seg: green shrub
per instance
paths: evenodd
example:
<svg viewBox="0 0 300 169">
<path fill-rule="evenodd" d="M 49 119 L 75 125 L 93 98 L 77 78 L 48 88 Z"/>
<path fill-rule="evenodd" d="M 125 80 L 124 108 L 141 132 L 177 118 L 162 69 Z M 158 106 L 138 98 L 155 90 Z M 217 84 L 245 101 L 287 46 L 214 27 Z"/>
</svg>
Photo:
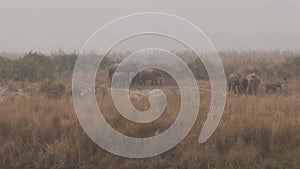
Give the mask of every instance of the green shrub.
<svg viewBox="0 0 300 169">
<path fill-rule="evenodd" d="M 296 57 L 292 59 L 292 63 L 291 63 L 295 71 L 300 71 L 300 56 Z"/>
<path fill-rule="evenodd" d="M 52 78 L 53 72 L 54 72 L 54 68 L 52 60 L 50 58 L 43 55 L 36 53 L 32 53 L 30 52 L 23 57 L 23 58 L 18 61 L 17 68 L 19 70 L 17 70 L 19 77 L 21 80 L 36 81 L 48 78 Z"/>
<path fill-rule="evenodd" d="M 63 55 L 59 55 L 54 57 L 53 62 L 57 70 L 61 71 L 65 71 L 69 72 L 74 70 L 73 69 L 75 65 L 78 55 L 76 54 L 65 54 Z"/>
<path fill-rule="evenodd" d="M 206 70 L 202 61 L 198 58 L 196 59 L 190 63 L 188 65 L 191 70 L 193 73 L 196 79 L 208 79 L 208 74 Z"/>
<path fill-rule="evenodd" d="M 42 83 L 41 87 L 41 91 L 47 93 L 47 96 L 50 97 L 56 98 L 60 98 L 64 95 L 65 91 L 65 86 L 61 84 L 57 84 L 52 81 L 47 81 L 49 82 Z"/>
<path fill-rule="evenodd" d="M 0 56 L 0 75 L 1 79 L 4 79 L 13 78 L 13 77 L 16 72 L 14 68 L 16 67 L 15 61 L 5 58 L 4 58 Z"/>
</svg>

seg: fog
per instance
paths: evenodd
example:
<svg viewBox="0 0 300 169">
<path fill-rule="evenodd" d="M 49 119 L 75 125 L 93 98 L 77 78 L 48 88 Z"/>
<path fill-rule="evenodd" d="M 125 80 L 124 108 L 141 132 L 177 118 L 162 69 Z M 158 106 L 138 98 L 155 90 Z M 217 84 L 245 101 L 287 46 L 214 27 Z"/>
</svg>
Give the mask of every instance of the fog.
<svg viewBox="0 0 300 169">
<path fill-rule="evenodd" d="M 125 0 L 120 1 L 116 0 L 105 1 L 101 0 L 92 1 L 56 0 L 47 1 L 33 0 L 20 1 L 12 0 L 0 0 L 0 51 L 21 52 L 25 52 L 29 50 L 47 52 L 56 50 L 60 48 L 67 51 L 80 50 L 85 41 L 100 27 L 106 23 L 122 16 L 137 12 L 152 11 L 169 13 L 180 16 L 187 19 L 196 25 L 206 33 L 213 43 L 217 50 L 227 50 L 231 49 L 240 50 L 252 49 L 257 50 L 266 50 L 281 49 L 300 50 L 300 32 L 300 1 L 294 0 L 287 0 L 283 1 L 277 0 L 228 0 L 224 1 L 208 0 L 177 1 L 171 0 L 153 0 L 149 1 L 133 0 L 129 1 Z"/>
</svg>

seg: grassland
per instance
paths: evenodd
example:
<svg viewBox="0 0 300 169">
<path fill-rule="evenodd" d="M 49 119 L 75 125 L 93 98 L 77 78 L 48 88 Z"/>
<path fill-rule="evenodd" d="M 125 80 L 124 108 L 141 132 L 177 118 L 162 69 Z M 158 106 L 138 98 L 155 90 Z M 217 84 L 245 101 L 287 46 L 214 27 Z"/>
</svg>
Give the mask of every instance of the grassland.
<svg viewBox="0 0 300 169">
<path fill-rule="evenodd" d="M 258 69 L 266 81 L 274 78 L 274 75 L 268 79 L 268 73 L 277 72 L 278 68 L 284 68 L 278 76 L 278 80 L 287 75 L 290 83 L 281 91 L 274 94 L 264 94 L 262 86 L 259 96 L 229 95 L 221 122 L 212 137 L 205 143 L 199 144 L 197 140 L 206 117 L 210 103 L 210 97 L 209 92 L 200 90 L 202 94 L 200 111 L 195 125 L 190 133 L 178 146 L 163 154 L 155 157 L 144 159 L 129 159 L 116 156 L 102 149 L 92 142 L 82 129 L 76 117 L 72 101 L 68 92 L 70 85 L 70 78 L 67 72 L 59 74 L 55 81 L 66 86 L 66 94 L 58 99 L 50 96 L 40 91 L 39 87 L 45 80 L 38 79 L 33 81 L 27 81 L 17 82 L 13 79 L 2 80 L 2 87 L 7 89 L 0 103 L 0 168 L 61 168 L 72 169 L 76 168 L 125 169 L 156 169 L 160 168 L 187 169 L 296 169 L 300 167 L 300 80 L 297 71 L 290 70 L 291 66 L 285 67 L 288 62 L 282 62 L 266 66 L 262 63 L 253 61 L 250 65 L 245 63 L 237 65 L 230 64 L 224 65 L 228 72 L 232 69 L 242 72 L 249 69 Z M 176 87 L 170 89 L 168 85 L 161 87 L 167 92 L 168 100 L 168 106 L 166 112 L 157 120 L 151 123 L 142 125 L 130 122 L 119 115 L 113 105 L 110 94 L 105 87 L 97 93 L 99 105 L 106 119 L 116 130 L 130 136 L 141 137 L 153 136 L 157 131 L 162 132 L 169 127 L 177 116 L 179 97 Z M 147 98 L 135 99 L 133 96 L 132 101 L 141 111 L 149 106 Z M 200 88 L 209 88 L 208 80 L 198 80 Z M 22 86 L 19 82 L 25 84 L 29 89 L 23 92 L 12 89 Z"/>
</svg>

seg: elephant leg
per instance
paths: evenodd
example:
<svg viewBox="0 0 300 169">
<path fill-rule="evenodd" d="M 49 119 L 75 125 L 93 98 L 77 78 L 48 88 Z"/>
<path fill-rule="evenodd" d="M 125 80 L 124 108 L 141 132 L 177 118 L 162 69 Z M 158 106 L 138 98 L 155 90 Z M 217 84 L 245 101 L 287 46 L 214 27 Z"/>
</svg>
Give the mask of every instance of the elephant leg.
<svg viewBox="0 0 300 169">
<path fill-rule="evenodd" d="M 245 90 L 243 86 L 241 88 L 241 94 L 245 94 Z"/>
<path fill-rule="evenodd" d="M 258 86 L 255 86 L 255 95 L 259 94 L 258 93 Z"/>
<path fill-rule="evenodd" d="M 159 86 L 159 81 L 157 77 L 155 80 L 157 86 L 158 84 Z"/>
<path fill-rule="evenodd" d="M 251 94 L 251 86 L 249 86 L 248 89 L 248 94 Z"/>
<path fill-rule="evenodd" d="M 228 91 L 230 94 L 231 89 L 231 85 L 229 83 L 228 87 Z"/>
<path fill-rule="evenodd" d="M 157 83 L 158 82 L 154 79 L 151 79 L 151 85 L 156 85 Z"/>
<path fill-rule="evenodd" d="M 251 95 L 253 95 L 253 87 L 251 87 L 249 93 Z"/>
<path fill-rule="evenodd" d="M 234 94 L 236 94 L 236 85 L 234 85 L 233 88 Z"/>
</svg>

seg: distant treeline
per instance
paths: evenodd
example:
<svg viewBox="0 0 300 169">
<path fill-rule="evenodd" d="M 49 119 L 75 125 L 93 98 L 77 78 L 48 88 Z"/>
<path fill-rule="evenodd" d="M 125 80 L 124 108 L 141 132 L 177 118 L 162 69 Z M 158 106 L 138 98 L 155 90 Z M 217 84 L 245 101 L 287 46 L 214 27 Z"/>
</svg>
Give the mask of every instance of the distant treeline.
<svg viewBox="0 0 300 169">
<path fill-rule="evenodd" d="M 22 57 L 15 59 L 0 56 L 0 81 L 11 79 L 18 81 L 28 81 L 33 82 L 48 79 L 52 79 L 56 76 L 71 75 L 78 56 L 77 52 L 69 53 L 64 53 L 48 55 L 36 52 L 28 52 Z M 276 75 L 287 76 L 291 76 L 300 71 L 300 56 L 296 57 L 293 52 L 264 52 L 266 53 L 258 52 L 238 52 L 230 51 L 228 52 L 220 52 L 220 55 L 223 61 L 226 74 L 234 72 L 245 74 L 254 71 L 260 74 L 265 74 L 265 76 L 272 76 Z M 177 53 L 182 58 L 186 61 L 197 79 L 207 79 L 208 76 L 204 66 L 199 58 L 188 52 Z M 100 66 L 101 70 L 107 68 L 111 63 L 120 61 L 125 55 L 121 53 L 114 53 L 112 57 L 105 57 Z M 269 59 L 274 54 L 273 58 L 274 62 L 268 59 L 263 59 L 265 58 L 258 59 L 257 56 L 263 56 L 264 53 Z M 277 62 L 276 60 L 282 60 L 281 62 Z"/>
<path fill-rule="evenodd" d="M 0 57 L 0 77 L 3 81 L 3 79 L 15 79 L 16 81 L 21 80 L 25 80 L 33 82 L 48 78 L 50 79 L 53 78 L 55 70 L 68 71 L 72 71 L 77 57 L 77 55 L 73 54 L 64 55 L 55 57 L 51 57 L 41 54 L 37 53 L 29 52 L 22 57 L 17 59 L 11 59 Z"/>
</svg>

